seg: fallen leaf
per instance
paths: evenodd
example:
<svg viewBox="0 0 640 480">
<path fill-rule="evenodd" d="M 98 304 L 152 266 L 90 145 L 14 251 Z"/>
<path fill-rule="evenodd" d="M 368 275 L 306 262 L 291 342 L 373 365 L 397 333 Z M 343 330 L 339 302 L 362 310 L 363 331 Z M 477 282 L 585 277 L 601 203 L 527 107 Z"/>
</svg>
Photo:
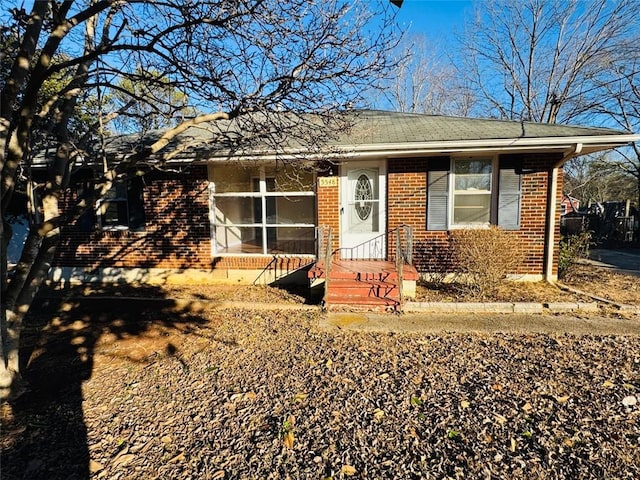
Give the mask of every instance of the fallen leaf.
<svg viewBox="0 0 640 480">
<path fill-rule="evenodd" d="M 89 466 L 89 472 L 93 474 L 105 468 L 104 467 L 101 463 L 100 463 L 96 461 L 92 460 L 91 459 Z"/>
<path fill-rule="evenodd" d="M 379 408 L 376 408 L 373 413 L 374 417 L 377 421 L 380 421 L 385 415 L 384 411 Z"/>
<path fill-rule="evenodd" d="M 294 435 L 293 431 L 290 431 L 286 432 L 283 439 L 283 443 L 286 448 L 291 449 L 293 448 L 294 442 Z"/>
<path fill-rule="evenodd" d="M 556 396 L 555 398 L 557 402 L 563 404 L 568 402 L 570 398 L 570 396 L 566 395 L 564 396 Z"/>
<path fill-rule="evenodd" d="M 332 360 L 330 359 L 328 359 L 325 364 L 326 367 L 328 368 L 332 366 L 333 364 Z"/>
<path fill-rule="evenodd" d="M 611 388 L 615 386 L 616 385 L 612 382 L 608 380 L 604 381 L 606 382 L 603 382 L 602 386 L 606 388 Z"/>
<path fill-rule="evenodd" d="M 504 425 L 507 421 L 507 418 L 502 415 L 498 414 L 495 415 L 495 419 L 500 425 Z"/>
<path fill-rule="evenodd" d="M 172 464 L 182 462 L 186 459 L 184 452 L 182 452 L 171 459 L 167 462 Z"/>
<path fill-rule="evenodd" d="M 296 393 L 293 400 L 296 403 L 302 403 L 308 397 L 308 393 Z"/>
<path fill-rule="evenodd" d="M 341 471 L 344 475 L 348 476 L 352 476 L 356 474 L 358 472 L 357 471 L 353 466 L 349 465 L 344 465 L 343 467 L 342 465 Z"/>
<path fill-rule="evenodd" d="M 625 407 L 629 407 L 634 406 L 638 403 L 638 401 L 636 397 L 632 395 L 624 397 L 622 401 L 622 402 Z"/>
<path fill-rule="evenodd" d="M 114 467 L 120 467 L 125 466 L 130 463 L 135 459 L 135 455 L 133 454 L 127 454 L 116 457 L 112 463 Z"/>
<path fill-rule="evenodd" d="M 513 438 L 511 438 L 510 441 L 510 448 L 511 452 L 515 452 L 515 451 L 517 447 L 517 443 L 515 439 Z"/>
<path fill-rule="evenodd" d="M 462 400 L 460 403 L 461 407 L 465 409 L 470 407 L 470 402 L 466 400 Z"/>
<path fill-rule="evenodd" d="M 574 441 L 573 440 L 569 438 L 565 438 L 563 441 L 563 445 L 567 447 L 573 447 L 574 443 Z"/>
<path fill-rule="evenodd" d="M 522 409 L 527 413 L 534 409 L 533 408 L 531 404 L 528 402 L 527 402 L 523 405 Z"/>
</svg>

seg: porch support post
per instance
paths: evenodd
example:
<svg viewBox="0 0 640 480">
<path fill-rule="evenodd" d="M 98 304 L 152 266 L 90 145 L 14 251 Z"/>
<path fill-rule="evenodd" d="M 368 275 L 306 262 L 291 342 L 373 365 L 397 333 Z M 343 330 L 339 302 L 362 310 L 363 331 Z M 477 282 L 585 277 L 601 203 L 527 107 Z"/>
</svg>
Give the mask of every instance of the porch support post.
<svg viewBox="0 0 640 480">
<path fill-rule="evenodd" d="M 545 241 L 545 246 L 546 250 L 545 255 L 545 268 L 544 277 L 547 282 L 553 283 L 556 279 L 553 273 L 553 269 L 555 245 L 556 208 L 557 204 L 556 200 L 558 187 L 558 176 L 559 168 L 555 166 L 550 171 L 551 178 L 548 195 L 547 210 L 547 233 Z"/>
<path fill-rule="evenodd" d="M 554 165 L 550 172 L 551 178 L 549 184 L 547 207 L 547 228 L 545 242 L 545 260 L 544 277 L 546 281 L 552 283 L 557 280 L 557 276 L 553 272 L 555 245 L 556 212 L 557 206 L 558 178 L 559 168 L 570 158 L 581 154 L 583 144 L 577 142 L 570 150 L 566 152 L 562 159 Z"/>
</svg>

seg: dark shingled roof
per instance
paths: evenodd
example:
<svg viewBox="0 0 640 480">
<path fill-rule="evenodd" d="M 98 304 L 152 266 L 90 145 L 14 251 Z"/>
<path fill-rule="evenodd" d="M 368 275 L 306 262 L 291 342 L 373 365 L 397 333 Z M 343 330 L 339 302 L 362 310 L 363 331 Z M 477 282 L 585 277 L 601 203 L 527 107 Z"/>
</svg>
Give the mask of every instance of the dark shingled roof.
<svg viewBox="0 0 640 480">
<path fill-rule="evenodd" d="M 452 141 L 528 138 L 618 135 L 629 133 L 610 129 L 560 125 L 490 119 L 482 119 L 406 113 L 370 110 L 357 112 L 359 121 L 350 133 L 341 137 L 339 144 L 350 145 L 365 143 L 370 144 Z"/>
<path fill-rule="evenodd" d="M 326 147 L 334 153 L 340 151 L 347 155 L 354 152 L 374 156 L 391 152 L 396 155 L 409 155 L 413 152 L 425 153 L 462 151 L 471 143 L 486 149 L 500 145 L 504 148 L 527 148 L 538 151 L 547 148 L 564 151 L 567 142 L 576 143 L 584 142 L 592 144 L 583 148 L 582 153 L 604 150 L 640 140 L 639 136 L 611 129 L 490 119 L 467 118 L 373 110 L 361 110 L 348 113 L 353 116 L 353 127 L 325 143 Z M 240 157 L 267 157 L 274 154 L 274 149 L 262 140 L 253 143 L 247 142 L 243 135 L 242 118 L 231 121 L 222 120 L 211 124 L 203 124 L 191 127 L 172 140 L 169 145 L 151 159 L 179 163 L 195 161 L 221 160 Z M 144 146 L 152 143 L 162 135 L 163 131 L 150 131 L 142 138 L 137 134 L 116 136 L 105 139 L 107 154 L 114 159 L 122 159 Z M 288 137 L 277 140 L 280 152 L 296 156 L 310 152 L 302 140 Z M 295 124 L 295 117 L 285 112 L 273 112 L 282 124 Z M 262 113 L 249 118 L 253 126 L 260 128 Z M 45 154 L 36 156 L 34 164 L 40 166 L 45 164 Z M 234 139 L 235 146 L 230 146 L 229 139 Z M 314 117 L 310 113 L 309 118 L 313 123 Z"/>
</svg>

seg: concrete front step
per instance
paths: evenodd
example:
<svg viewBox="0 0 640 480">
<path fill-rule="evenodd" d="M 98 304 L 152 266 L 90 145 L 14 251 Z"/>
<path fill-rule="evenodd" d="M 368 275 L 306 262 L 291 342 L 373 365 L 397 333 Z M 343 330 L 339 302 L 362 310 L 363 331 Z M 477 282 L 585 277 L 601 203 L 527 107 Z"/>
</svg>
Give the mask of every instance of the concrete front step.
<svg viewBox="0 0 640 480">
<path fill-rule="evenodd" d="M 374 311 L 383 312 L 392 310 L 397 311 L 399 307 L 399 303 L 395 300 L 388 298 L 366 297 L 356 297 L 348 299 L 339 298 L 334 301 L 330 299 L 325 304 L 325 309 L 328 311 L 357 311 L 361 312 Z"/>
</svg>

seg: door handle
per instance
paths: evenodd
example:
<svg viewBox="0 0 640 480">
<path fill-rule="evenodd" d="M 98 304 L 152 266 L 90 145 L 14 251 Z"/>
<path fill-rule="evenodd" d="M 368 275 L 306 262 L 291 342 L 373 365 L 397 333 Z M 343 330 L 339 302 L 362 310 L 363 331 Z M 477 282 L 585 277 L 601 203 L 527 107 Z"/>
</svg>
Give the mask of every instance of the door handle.
<svg viewBox="0 0 640 480">
<path fill-rule="evenodd" d="M 340 210 L 340 214 L 343 214 L 344 212 L 344 207 L 341 207 Z"/>
</svg>

